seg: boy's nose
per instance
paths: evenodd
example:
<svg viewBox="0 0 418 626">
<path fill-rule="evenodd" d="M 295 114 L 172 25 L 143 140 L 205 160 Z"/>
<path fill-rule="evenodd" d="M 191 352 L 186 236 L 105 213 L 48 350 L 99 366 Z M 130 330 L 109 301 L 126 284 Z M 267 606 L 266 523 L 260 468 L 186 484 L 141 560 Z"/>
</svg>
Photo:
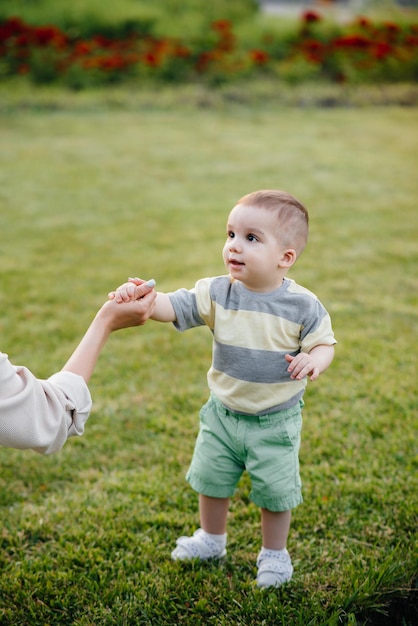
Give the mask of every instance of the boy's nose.
<svg viewBox="0 0 418 626">
<path fill-rule="evenodd" d="M 240 250 L 240 246 L 238 241 L 236 238 L 232 240 L 229 246 L 229 249 L 231 252 Z"/>
</svg>

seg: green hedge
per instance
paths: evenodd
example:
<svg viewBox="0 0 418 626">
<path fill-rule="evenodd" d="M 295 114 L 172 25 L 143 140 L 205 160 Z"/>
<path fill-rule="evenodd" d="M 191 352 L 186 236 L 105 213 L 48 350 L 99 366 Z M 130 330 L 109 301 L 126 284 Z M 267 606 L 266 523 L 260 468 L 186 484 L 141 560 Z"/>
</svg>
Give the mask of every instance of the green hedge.
<svg viewBox="0 0 418 626">
<path fill-rule="evenodd" d="M 411 23 L 379 22 L 362 17 L 343 25 L 324 20 L 320 13 L 306 10 L 299 20 L 283 25 L 280 21 L 272 20 L 267 24 L 250 13 L 254 8 L 252 2 L 244 3 L 235 23 L 229 16 L 212 20 L 216 6 L 225 4 L 219 1 L 198 19 L 194 13 L 182 14 L 168 27 L 170 12 L 165 13 L 165 22 L 151 16 L 126 16 L 119 21 L 102 22 L 85 13 L 78 26 L 61 15 L 61 26 L 55 23 L 33 24 L 18 17 L 10 17 L 0 22 L 0 78 L 25 75 L 35 83 L 59 82 L 73 88 L 81 88 L 118 82 L 202 82 L 217 84 L 259 76 L 295 83 L 317 80 L 344 83 L 365 83 L 416 82 L 418 75 L 418 24 Z M 173 32 L 186 20 L 194 26 L 177 35 Z M 232 2 L 228 14 L 234 14 L 237 3 Z M 171 0 L 167 6 L 173 8 L 175 3 Z M 155 11 L 162 10 L 157 1 Z M 168 30 L 163 31 L 164 22 Z"/>
</svg>

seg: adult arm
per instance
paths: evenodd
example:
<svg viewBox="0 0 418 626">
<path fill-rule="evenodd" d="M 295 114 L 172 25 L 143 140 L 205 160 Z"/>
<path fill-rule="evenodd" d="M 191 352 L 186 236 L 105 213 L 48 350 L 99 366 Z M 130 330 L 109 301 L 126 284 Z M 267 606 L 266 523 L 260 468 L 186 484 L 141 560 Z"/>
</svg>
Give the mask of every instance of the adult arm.
<svg viewBox="0 0 418 626">
<path fill-rule="evenodd" d="M 50 454 L 58 451 L 70 436 L 83 434 L 85 424 L 91 409 L 91 397 L 87 385 L 101 351 L 111 332 L 123 328 L 144 324 L 153 310 L 155 294 L 151 292 L 140 300 L 122 306 L 107 301 L 98 312 L 80 343 L 62 370 L 46 380 L 38 380 L 26 367 L 16 367 L 11 364 L 6 354 L 0 353 L 0 445 L 22 449 L 32 449 L 43 454 Z M 150 292 L 149 288 L 145 287 L 143 293 Z"/>
<path fill-rule="evenodd" d="M 82 377 L 69 372 L 58 373 L 47 380 L 39 380 L 25 366 L 12 366 L 6 354 L 0 353 L 0 445 L 20 449 L 32 449 L 43 454 L 50 454 L 58 451 L 70 435 L 81 435 L 84 431 L 84 425 L 91 408 L 91 397 L 87 386 Z"/>
<path fill-rule="evenodd" d="M 72 372 L 83 377 L 84 381 L 88 383 L 96 365 L 99 356 L 111 332 L 120 329 L 134 326 L 143 325 L 154 311 L 156 300 L 156 293 L 144 284 L 138 287 L 138 300 L 124 303 L 124 306 L 119 306 L 115 300 L 110 300 L 104 304 L 98 312 L 80 343 L 64 366 L 62 371 Z"/>
</svg>

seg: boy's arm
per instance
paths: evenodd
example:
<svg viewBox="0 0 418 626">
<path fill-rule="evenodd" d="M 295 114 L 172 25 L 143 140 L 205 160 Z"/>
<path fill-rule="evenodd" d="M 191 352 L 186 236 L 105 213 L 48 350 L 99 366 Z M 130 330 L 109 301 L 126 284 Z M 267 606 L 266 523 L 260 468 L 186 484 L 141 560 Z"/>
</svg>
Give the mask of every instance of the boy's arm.
<svg viewBox="0 0 418 626">
<path fill-rule="evenodd" d="M 288 371 L 290 374 L 291 379 L 295 379 L 300 380 L 307 376 L 313 381 L 317 379 L 321 373 L 322 373 L 328 368 L 332 361 L 334 356 L 334 346 L 330 345 L 320 344 L 311 349 L 308 353 L 302 352 L 295 356 L 288 354 L 285 357 L 289 364 Z"/>
<path fill-rule="evenodd" d="M 161 292 L 157 292 L 157 296 L 155 302 L 155 306 L 154 311 L 150 317 L 153 320 L 164 322 L 172 322 L 176 321 L 176 316 L 172 305 L 169 296 L 166 294 Z"/>
</svg>

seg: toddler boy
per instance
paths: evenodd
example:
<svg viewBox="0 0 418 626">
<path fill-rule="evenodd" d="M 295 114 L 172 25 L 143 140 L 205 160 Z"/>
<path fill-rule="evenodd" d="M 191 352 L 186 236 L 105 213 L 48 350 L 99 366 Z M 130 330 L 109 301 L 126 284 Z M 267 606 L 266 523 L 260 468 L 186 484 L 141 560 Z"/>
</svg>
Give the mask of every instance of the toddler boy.
<svg viewBox="0 0 418 626">
<path fill-rule="evenodd" d="M 226 554 L 226 529 L 229 501 L 244 470 L 249 473 L 252 485 L 251 498 L 261 511 L 262 547 L 257 559 L 257 584 L 261 587 L 276 587 L 292 579 L 293 567 L 286 547 L 292 509 L 302 502 L 298 455 L 302 421 L 301 412 L 307 379 L 314 380 L 333 362 L 335 340 L 328 313 L 315 295 L 285 276 L 305 247 L 308 236 L 308 213 L 304 206 L 289 193 L 277 190 L 260 190 L 242 197 L 229 214 L 223 257 L 229 275 L 200 279 L 192 290 L 181 289 L 169 294 L 158 292 L 152 319 L 164 322 L 173 322 L 180 331 L 206 324 L 213 334 L 213 359 L 208 374 L 210 398 L 200 411 L 200 428 L 187 478 L 193 489 L 199 493 L 200 527 L 191 537 L 180 537 L 171 557 L 176 560 L 220 558 Z M 108 295 L 119 303 L 138 297 L 137 288 L 144 281 L 132 279 Z"/>
</svg>

